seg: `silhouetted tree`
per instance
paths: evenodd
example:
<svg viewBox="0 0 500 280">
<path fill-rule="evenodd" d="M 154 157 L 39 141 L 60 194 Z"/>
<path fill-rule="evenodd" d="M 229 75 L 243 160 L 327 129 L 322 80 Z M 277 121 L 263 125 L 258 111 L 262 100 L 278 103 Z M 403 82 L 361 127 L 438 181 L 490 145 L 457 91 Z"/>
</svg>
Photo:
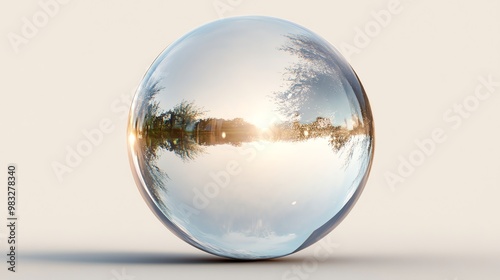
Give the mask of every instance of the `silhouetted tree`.
<svg viewBox="0 0 500 280">
<path fill-rule="evenodd" d="M 288 42 L 279 49 L 297 57 L 299 61 L 286 68 L 284 75 L 286 86 L 285 90 L 279 92 L 275 92 L 274 97 L 279 112 L 287 119 L 292 122 L 300 119 L 300 111 L 308 100 L 314 96 L 315 92 L 319 87 L 337 84 L 340 70 L 336 61 L 336 57 L 332 55 L 332 49 L 325 43 L 304 35 L 295 34 L 291 35 L 285 35 Z"/>
<path fill-rule="evenodd" d="M 206 112 L 203 109 L 195 105 L 193 100 L 190 102 L 183 100 L 173 108 L 171 113 L 176 122 L 178 121 L 182 130 L 185 131 L 188 125 L 193 124 Z"/>
<path fill-rule="evenodd" d="M 154 97 L 164 88 L 159 85 L 160 79 L 150 84 L 147 84 L 143 95 L 144 100 L 140 101 L 139 100 L 140 104 L 143 104 L 141 109 L 143 116 L 143 120 L 144 118 L 142 130 L 147 133 L 154 129 L 157 124 L 157 120 L 158 116 L 162 113 L 160 109 L 159 102 Z"/>
</svg>

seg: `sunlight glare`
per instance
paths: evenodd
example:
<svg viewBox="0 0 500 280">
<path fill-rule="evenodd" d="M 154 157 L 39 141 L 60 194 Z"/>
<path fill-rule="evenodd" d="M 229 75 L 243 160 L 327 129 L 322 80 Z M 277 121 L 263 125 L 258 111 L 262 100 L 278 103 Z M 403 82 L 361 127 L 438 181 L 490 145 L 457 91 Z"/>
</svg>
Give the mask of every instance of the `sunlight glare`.
<svg viewBox="0 0 500 280">
<path fill-rule="evenodd" d="M 130 147 L 131 146 L 134 146 L 136 138 L 134 133 L 130 133 L 128 138 L 129 142 Z"/>
</svg>

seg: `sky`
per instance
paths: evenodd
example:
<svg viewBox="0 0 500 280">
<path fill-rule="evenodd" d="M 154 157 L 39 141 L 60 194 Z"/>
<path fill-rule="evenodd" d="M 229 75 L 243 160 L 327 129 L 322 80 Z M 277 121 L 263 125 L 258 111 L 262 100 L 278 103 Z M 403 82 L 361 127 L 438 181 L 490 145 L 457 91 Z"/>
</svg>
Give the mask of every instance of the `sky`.
<svg viewBox="0 0 500 280">
<path fill-rule="evenodd" d="M 191 101 L 207 110 L 207 116 L 228 119 L 239 117 L 261 127 L 284 117 L 277 110 L 274 96 L 276 92 L 284 91 L 290 85 L 286 80 L 287 68 L 292 67 L 300 61 L 298 57 L 279 49 L 288 43 L 285 35 L 299 35 L 306 34 L 316 39 L 314 34 L 294 24 L 276 19 L 250 17 L 238 20 L 230 19 L 205 25 L 187 34 L 171 45 L 161 54 L 149 70 L 144 82 L 151 83 L 158 81 L 163 90 L 155 97 L 166 111 L 184 100 Z M 346 93 L 341 80 L 346 80 L 342 75 L 332 76 L 330 82 L 317 83 L 314 89 L 315 96 L 309 95 L 301 107 L 302 122 L 312 122 L 319 116 L 329 118 L 336 124 L 344 123 L 345 119 L 350 119 L 352 108 L 359 105 L 350 103 L 346 95 L 353 95 L 352 91 Z"/>
</svg>

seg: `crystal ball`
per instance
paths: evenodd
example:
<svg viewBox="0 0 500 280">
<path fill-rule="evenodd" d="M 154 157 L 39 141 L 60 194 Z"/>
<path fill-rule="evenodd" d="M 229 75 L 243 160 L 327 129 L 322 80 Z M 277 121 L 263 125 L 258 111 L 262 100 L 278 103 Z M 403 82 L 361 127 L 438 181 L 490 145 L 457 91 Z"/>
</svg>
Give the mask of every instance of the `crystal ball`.
<svg viewBox="0 0 500 280">
<path fill-rule="evenodd" d="M 374 150 L 374 127 L 369 101 L 355 71 L 335 48 L 320 36 L 301 26 L 285 20 L 268 17 L 253 16 L 223 19 L 198 27 L 171 44 L 157 57 L 141 81 L 132 103 L 128 121 L 128 152 L 133 175 L 142 196 L 159 220 L 177 236 L 192 246 L 212 254 L 229 258 L 249 260 L 275 258 L 291 254 L 312 245 L 330 232 L 343 220 L 360 196 L 368 177 Z"/>
</svg>

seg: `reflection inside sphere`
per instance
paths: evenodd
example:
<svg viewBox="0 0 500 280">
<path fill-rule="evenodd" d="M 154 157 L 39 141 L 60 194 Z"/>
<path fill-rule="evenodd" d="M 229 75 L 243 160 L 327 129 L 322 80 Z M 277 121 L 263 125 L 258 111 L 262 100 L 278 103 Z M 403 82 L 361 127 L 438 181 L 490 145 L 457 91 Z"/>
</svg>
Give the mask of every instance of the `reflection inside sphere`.
<svg viewBox="0 0 500 280">
<path fill-rule="evenodd" d="M 265 17 L 237 17 L 213 22 L 198 28 L 176 41 L 159 56 L 148 71 L 140 85 L 131 108 L 128 132 L 130 161 L 139 189 L 151 208 L 164 224 L 178 236 L 195 247 L 220 256 L 243 259 L 271 258 L 287 255 L 307 247 L 326 235 L 344 218 L 359 196 L 367 179 L 373 155 L 373 123 L 369 104 L 362 86 L 352 68 L 331 45 L 307 29 L 287 21 Z"/>
</svg>

